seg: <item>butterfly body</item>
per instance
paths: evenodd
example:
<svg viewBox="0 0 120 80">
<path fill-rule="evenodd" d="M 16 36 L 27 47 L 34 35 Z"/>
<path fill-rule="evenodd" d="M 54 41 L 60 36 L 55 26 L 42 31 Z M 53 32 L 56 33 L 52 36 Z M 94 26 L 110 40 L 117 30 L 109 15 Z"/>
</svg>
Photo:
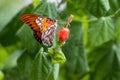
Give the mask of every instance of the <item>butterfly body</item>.
<svg viewBox="0 0 120 80">
<path fill-rule="evenodd" d="M 57 26 L 57 22 L 49 18 L 40 16 L 35 14 L 23 14 L 20 19 L 24 22 L 29 25 L 34 32 L 34 36 L 36 40 L 46 46 L 50 46 L 52 44 L 55 34 L 55 33 Z"/>
</svg>

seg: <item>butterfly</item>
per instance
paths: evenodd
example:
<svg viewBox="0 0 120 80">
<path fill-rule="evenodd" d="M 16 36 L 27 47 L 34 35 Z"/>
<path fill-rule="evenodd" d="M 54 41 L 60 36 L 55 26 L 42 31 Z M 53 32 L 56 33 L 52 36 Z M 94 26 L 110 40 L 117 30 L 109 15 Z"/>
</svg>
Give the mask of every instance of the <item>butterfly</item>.
<svg viewBox="0 0 120 80">
<path fill-rule="evenodd" d="M 22 21 L 30 26 L 31 29 L 33 30 L 35 39 L 39 42 L 46 46 L 51 46 L 54 39 L 55 33 L 57 26 L 57 21 L 55 20 L 53 20 L 47 17 L 40 16 L 36 14 L 24 14 L 20 17 L 21 21 Z"/>
</svg>

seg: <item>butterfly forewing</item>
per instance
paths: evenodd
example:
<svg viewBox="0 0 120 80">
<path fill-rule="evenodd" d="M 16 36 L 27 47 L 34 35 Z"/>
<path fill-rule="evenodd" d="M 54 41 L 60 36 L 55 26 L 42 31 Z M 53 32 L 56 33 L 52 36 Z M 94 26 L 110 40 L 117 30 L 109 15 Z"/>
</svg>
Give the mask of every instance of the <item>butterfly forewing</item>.
<svg viewBox="0 0 120 80">
<path fill-rule="evenodd" d="M 36 19 L 40 16 L 33 14 L 25 14 L 21 16 L 20 19 L 31 27 L 31 29 L 35 31 L 39 31 L 40 27 L 37 25 L 35 21 L 36 21 Z"/>
</svg>

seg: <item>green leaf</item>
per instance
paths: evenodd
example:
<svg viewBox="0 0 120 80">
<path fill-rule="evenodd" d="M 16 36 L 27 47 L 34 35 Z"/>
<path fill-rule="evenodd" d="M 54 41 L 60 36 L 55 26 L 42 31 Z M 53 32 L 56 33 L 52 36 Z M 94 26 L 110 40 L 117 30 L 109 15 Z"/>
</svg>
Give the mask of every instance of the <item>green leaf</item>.
<svg viewBox="0 0 120 80">
<path fill-rule="evenodd" d="M 5 75 L 4 80 L 14 80 L 12 79 L 17 80 L 28 80 L 28 77 L 25 75 L 21 75 L 18 68 L 16 67 L 13 68 L 4 70 Z M 6 77 L 6 75 L 7 75 L 7 76 Z"/>
<path fill-rule="evenodd" d="M 119 53 L 120 53 L 120 50 L 119 53 L 116 53 L 116 55 L 114 56 L 113 67 L 112 68 L 111 74 L 113 75 L 109 79 L 111 79 L 111 80 L 117 80 L 120 79 L 120 54 Z M 120 46 L 118 48 L 120 48 Z M 118 49 L 117 49 L 118 50 Z M 118 51 L 117 51 L 118 52 Z M 112 77 L 112 78 L 111 78 Z"/>
<path fill-rule="evenodd" d="M 0 0 L 0 32 L 2 29 L 3 31 L 5 27 L 10 21 L 11 23 L 11 19 L 18 13 L 19 13 L 20 10 L 24 7 L 28 5 L 29 3 L 28 4 L 26 0 L 11 0 L 13 1 Z M 15 18 L 14 25 L 16 23 L 16 19 Z M 9 27 L 13 27 L 11 26 L 9 25 Z M 19 19 L 19 18 L 18 17 L 18 19 Z M 12 29 L 11 28 L 11 30 L 12 30 Z"/>
<path fill-rule="evenodd" d="M 24 13 L 28 12 L 32 10 L 32 5 L 29 5 L 29 7 L 26 7 L 22 9 L 19 13 L 15 15 L 13 19 L 8 23 L 0 33 L 0 41 L 2 45 L 7 46 L 13 44 L 14 44 L 19 41 L 18 37 L 16 35 L 17 30 L 22 26 L 22 23 L 19 18 L 20 18 L 20 15 Z"/>
<path fill-rule="evenodd" d="M 32 53 L 33 51 L 33 53 L 38 51 L 40 47 L 41 46 L 39 42 L 36 41 L 33 35 L 33 32 L 30 28 L 30 27 L 25 24 L 25 25 L 22 26 L 17 33 L 17 35 L 21 40 L 22 43 L 25 48 L 27 48 L 28 51 Z"/>
<path fill-rule="evenodd" d="M 32 63 L 32 58 L 29 56 L 27 51 L 24 51 L 20 57 L 19 57 L 17 61 L 17 65 L 20 70 L 21 74 L 26 75 L 30 76 L 29 75 Z"/>
<path fill-rule="evenodd" d="M 92 15 L 97 16 L 95 17 L 105 16 L 106 14 L 109 10 L 110 9 L 109 0 L 87 0 L 87 3 L 90 3 L 86 5 L 88 6 L 86 6 L 89 11 Z M 93 7 L 93 5 L 94 5 L 94 6 Z"/>
<path fill-rule="evenodd" d="M 51 61 L 48 57 L 48 55 L 44 52 L 43 52 L 42 48 L 37 54 L 32 66 L 30 78 L 30 80 L 55 80 L 52 78 L 53 79 L 49 78 L 52 77 L 53 65 L 51 62 Z"/>
<path fill-rule="evenodd" d="M 33 3 L 34 7 L 37 7 L 40 1 L 41 0 L 33 0 Z"/>
<path fill-rule="evenodd" d="M 17 60 L 21 54 L 22 52 L 22 50 L 17 50 L 13 52 L 9 57 L 6 62 L 5 67 L 7 69 L 15 67 L 17 64 Z"/>
<path fill-rule="evenodd" d="M 111 73 L 112 75 L 107 79 L 112 80 L 116 80 L 120 79 L 120 51 L 119 47 L 120 49 L 120 44 L 115 44 L 114 46 L 113 44 L 113 49 L 115 52 L 113 63 Z"/>
<path fill-rule="evenodd" d="M 0 70 L 4 68 L 6 61 L 9 56 L 5 48 L 1 45 L 0 46 Z"/>
<path fill-rule="evenodd" d="M 54 76 L 54 80 L 58 80 L 59 72 L 59 64 L 54 64 L 54 69 L 52 70 L 54 70 L 53 74 Z"/>
<path fill-rule="evenodd" d="M 89 53 L 88 52 L 88 56 L 89 64 L 91 69 L 91 73 L 90 80 L 104 80 L 104 78 L 108 75 L 110 70 L 112 67 L 111 66 L 113 59 L 113 53 L 111 49 L 113 48 L 111 46 L 113 45 L 111 43 L 113 42 L 109 43 L 111 42 L 107 43 L 99 47 L 94 49 Z"/>
<path fill-rule="evenodd" d="M 118 42 L 120 43 L 120 22 L 119 24 L 120 19 L 119 17 L 118 22 L 117 33 Z"/>
<path fill-rule="evenodd" d="M 92 50 L 88 53 L 88 58 L 91 71 L 90 76 L 91 74 L 90 79 L 91 80 L 116 80 L 120 78 L 118 76 L 120 72 L 120 68 L 119 68 L 120 66 L 118 61 L 116 57 L 116 54 L 113 47 L 113 41 L 110 41 L 108 42 L 103 45 L 99 47 L 97 47 Z"/>
<path fill-rule="evenodd" d="M 77 16 L 78 17 L 85 15 L 86 11 L 85 7 L 86 9 L 85 4 L 86 6 L 86 0 L 73 0 L 75 1 L 71 0 L 67 0 L 67 5 L 66 10 L 68 11 L 65 11 L 69 14 L 77 15 L 75 17 Z M 79 5 L 79 6 L 78 7 L 78 5 Z"/>
<path fill-rule="evenodd" d="M 119 11 L 120 5 L 119 0 L 109 0 L 110 7 L 109 14 L 114 14 L 118 9 Z M 120 13 L 119 14 L 120 16 Z"/>
<path fill-rule="evenodd" d="M 88 29 L 88 39 L 89 39 L 88 43 L 92 46 L 98 46 L 104 43 L 113 39 L 114 39 L 115 35 L 116 35 L 115 31 L 116 27 L 115 27 L 111 18 L 107 17 L 102 17 L 96 21 L 90 23 L 90 27 Z"/>
<path fill-rule="evenodd" d="M 42 2 L 41 2 L 39 6 L 38 4 L 38 7 L 32 12 L 34 13 L 42 16 L 46 16 L 52 19 L 56 19 L 57 15 L 58 17 L 57 10 L 57 9 L 54 3 Z"/>
<path fill-rule="evenodd" d="M 119 49 L 120 47 L 120 43 L 116 43 L 118 44 L 113 45 L 113 49 L 115 50 L 116 54 L 116 59 L 118 60 L 118 64 L 120 67 L 120 49 Z"/>
<path fill-rule="evenodd" d="M 3 80 L 4 79 L 4 75 L 2 71 L 0 69 L 0 80 Z"/>
<path fill-rule="evenodd" d="M 86 56 L 84 52 L 83 37 L 83 28 L 81 24 L 82 23 L 77 22 L 73 22 L 72 22 L 70 27 L 69 25 L 70 31 L 70 35 L 68 39 L 63 47 L 63 52 L 64 52 L 67 59 L 66 66 L 66 73 L 67 71 L 66 75 L 68 76 L 66 80 L 80 80 L 83 76 L 84 73 L 88 72 L 89 68 L 88 67 Z"/>
<path fill-rule="evenodd" d="M 119 80 L 120 78 L 120 62 L 118 60 L 118 56 L 116 55 L 115 54 L 114 59 L 111 72 L 110 74 L 111 76 L 108 75 L 108 76 L 107 80 Z"/>
</svg>

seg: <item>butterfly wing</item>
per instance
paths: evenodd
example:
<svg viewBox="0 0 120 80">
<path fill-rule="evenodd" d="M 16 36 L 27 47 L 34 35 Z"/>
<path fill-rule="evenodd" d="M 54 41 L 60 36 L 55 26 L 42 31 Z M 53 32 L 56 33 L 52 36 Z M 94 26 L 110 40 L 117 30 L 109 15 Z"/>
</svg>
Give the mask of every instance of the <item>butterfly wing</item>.
<svg viewBox="0 0 120 80">
<path fill-rule="evenodd" d="M 34 37 L 38 42 L 42 43 L 41 37 L 42 33 L 40 32 L 35 32 L 34 30 Z"/>
<path fill-rule="evenodd" d="M 22 21 L 30 26 L 32 30 L 37 31 L 41 30 L 40 29 L 40 28 L 35 21 L 36 21 L 36 19 L 40 16 L 33 14 L 23 14 L 20 18 Z"/>
<path fill-rule="evenodd" d="M 41 40 L 44 45 L 49 46 L 51 45 L 54 39 L 56 27 L 58 26 L 52 25 L 47 29 L 47 30 L 43 32 L 41 36 Z"/>
<path fill-rule="evenodd" d="M 56 25 L 56 22 L 55 22 L 49 18 L 43 17 L 33 14 L 25 14 L 21 16 L 20 19 L 24 22 L 29 25 L 34 32 L 34 36 L 37 41 L 41 43 L 41 42 L 46 46 L 50 46 L 52 44 L 55 33 L 56 27 L 55 23 Z"/>
</svg>

